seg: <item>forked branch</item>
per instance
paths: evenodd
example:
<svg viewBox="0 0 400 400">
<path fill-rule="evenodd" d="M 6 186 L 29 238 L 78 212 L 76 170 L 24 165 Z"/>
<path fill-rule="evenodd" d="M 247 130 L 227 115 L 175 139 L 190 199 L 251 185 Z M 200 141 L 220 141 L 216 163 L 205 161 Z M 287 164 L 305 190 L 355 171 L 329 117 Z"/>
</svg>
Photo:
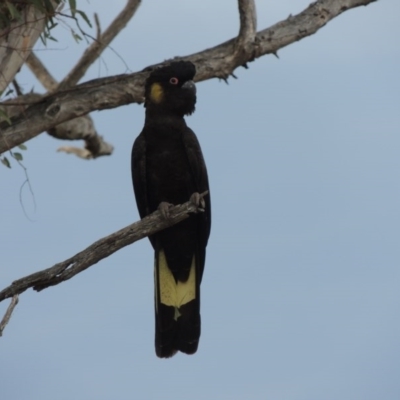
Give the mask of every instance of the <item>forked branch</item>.
<svg viewBox="0 0 400 400">
<path fill-rule="evenodd" d="M 85 115 L 92 111 L 113 108 L 132 103 L 143 103 L 143 92 L 144 82 L 149 72 L 158 65 L 154 65 L 140 72 L 98 79 L 78 85 L 67 90 L 55 93 L 28 107 L 22 115 L 12 118 L 12 124 L 8 125 L 6 121 L 0 123 L 0 153 L 4 152 L 67 120 Z M 318 0 L 310 5 L 302 12 L 257 33 L 254 41 L 244 39 L 250 49 L 245 53 L 246 57 L 231 57 L 237 49 L 237 38 L 228 41 L 212 48 L 181 58 L 195 63 L 197 71 L 195 80 L 200 81 L 217 77 L 227 79 L 233 72 L 235 68 L 266 54 L 275 54 L 279 49 L 313 34 L 330 21 L 342 13 L 353 8 L 367 5 L 378 0 Z M 249 21 L 255 16 L 255 12 L 243 12 L 242 20 L 243 26 L 243 38 L 251 38 L 252 26 Z M 247 3 L 243 0 L 242 4 L 251 4 L 250 0 Z"/>
<path fill-rule="evenodd" d="M 68 74 L 60 83 L 58 89 L 64 89 L 64 88 L 76 85 L 83 76 L 84 76 L 88 69 L 104 50 L 126 25 L 135 14 L 142 0 L 128 0 L 126 5 L 122 11 L 118 15 L 104 32 L 100 34 L 100 26 L 97 19 L 96 25 L 98 31 L 97 38 L 86 50 L 78 62 Z"/>
<path fill-rule="evenodd" d="M 0 292 L 0 302 L 7 298 L 20 294 L 30 288 L 39 291 L 58 284 L 69 279 L 119 250 L 147 236 L 152 235 L 159 231 L 174 225 L 189 217 L 191 213 L 201 212 L 195 204 L 190 201 L 180 205 L 171 206 L 168 219 L 162 216 L 159 210 L 155 212 L 139 221 L 132 224 L 116 232 L 97 241 L 82 251 L 62 262 L 56 264 L 52 267 L 32 274 L 17 280 Z M 202 198 L 207 195 L 208 190 L 199 196 Z"/>
<path fill-rule="evenodd" d="M 254 47 L 257 31 L 257 23 L 256 6 L 254 0 L 239 0 L 238 4 L 240 20 L 240 28 L 239 33 L 236 44 L 236 50 L 240 55 L 243 51 L 246 55 L 247 60 Z"/>
<path fill-rule="evenodd" d="M 97 39 L 87 48 L 78 62 L 61 83 L 58 83 L 36 55 L 32 52 L 26 61 L 27 65 L 46 89 L 50 93 L 70 86 L 74 86 L 85 74 L 89 67 L 94 63 L 104 50 L 126 25 L 136 12 L 140 4 L 141 0 L 128 0 L 126 5 L 105 31 L 101 33 L 100 24 L 96 15 Z M 88 114 L 81 117 L 70 119 L 47 130 L 50 135 L 62 140 L 85 140 L 85 147 L 81 148 L 73 146 L 61 146 L 58 151 L 74 154 L 81 158 L 88 159 L 96 158 L 100 156 L 111 155 L 113 151 L 113 146 L 104 140 L 104 138 L 97 132 L 92 119 Z M 8 116 L 14 115 L 9 112 Z"/>
</svg>

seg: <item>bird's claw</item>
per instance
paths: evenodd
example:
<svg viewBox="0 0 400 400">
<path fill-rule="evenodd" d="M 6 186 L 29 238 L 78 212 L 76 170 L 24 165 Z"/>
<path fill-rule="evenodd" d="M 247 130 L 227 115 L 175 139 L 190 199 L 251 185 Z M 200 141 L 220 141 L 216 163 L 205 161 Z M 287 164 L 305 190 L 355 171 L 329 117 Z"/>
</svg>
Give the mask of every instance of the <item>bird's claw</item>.
<svg viewBox="0 0 400 400">
<path fill-rule="evenodd" d="M 205 202 L 198 192 L 196 192 L 192 194 L 189 201 L 196 207 L 198 212 L 204 212 L 205 210 Z"/>
<path fill-rule="evenodd" d="M 158 209 L 163 217 L 166 219 L 169 219 L 170 213 L 169 215 L 169 210 L 172 205 L 171 203 L 165 202 L 161 202 L 158 207 Z"/>
</svg>

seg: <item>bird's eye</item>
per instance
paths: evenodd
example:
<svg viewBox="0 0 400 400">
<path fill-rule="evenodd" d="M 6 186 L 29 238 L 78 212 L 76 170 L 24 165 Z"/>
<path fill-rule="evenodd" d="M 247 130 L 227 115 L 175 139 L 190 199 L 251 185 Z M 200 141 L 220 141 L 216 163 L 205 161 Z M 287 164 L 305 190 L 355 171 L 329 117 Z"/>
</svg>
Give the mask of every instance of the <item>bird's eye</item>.
<svg viewBox="0 0 400 400">
<path fill-rule="evenodd" d="M 172 77 L 169 82 L 174 85 L 177 85 L 179 81 L 176 77 Z"/>
</svg>

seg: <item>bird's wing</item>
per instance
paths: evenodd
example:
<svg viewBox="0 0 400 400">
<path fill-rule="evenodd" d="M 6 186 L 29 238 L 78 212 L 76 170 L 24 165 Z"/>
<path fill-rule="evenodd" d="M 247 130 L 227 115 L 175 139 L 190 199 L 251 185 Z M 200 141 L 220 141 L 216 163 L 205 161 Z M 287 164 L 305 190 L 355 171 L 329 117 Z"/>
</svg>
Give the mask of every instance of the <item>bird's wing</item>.
<svg viewBox="0 0 400 400">
<path fill-rule="evenodd" d="M 209 190 L 208 176 L 206 166 L 198 139 L 194 133 L 190 128 L 187 128 L 183 135 L 183 141 L 194 181 L 196 189 L 199 193 Z M 211 226 L 211 211 L 210 192 L 204 198 L 206 205 L 204 215 L 201 219 L 200 232 L 200 236 L 201 246 L 205 248 L 207 244 Z"/>
<path fill-rule="evenodd" d="M 140 216 L 142 218 L 149 214 L 149 206 L 147 196 L 146 171 L 146 144 L 144 135 L 140 134 L 136 139 L 133 146 L 132 151 L 132 158 L 131 162 L 132 176 L 133 183 L 136 201 Z"/>
</svg>

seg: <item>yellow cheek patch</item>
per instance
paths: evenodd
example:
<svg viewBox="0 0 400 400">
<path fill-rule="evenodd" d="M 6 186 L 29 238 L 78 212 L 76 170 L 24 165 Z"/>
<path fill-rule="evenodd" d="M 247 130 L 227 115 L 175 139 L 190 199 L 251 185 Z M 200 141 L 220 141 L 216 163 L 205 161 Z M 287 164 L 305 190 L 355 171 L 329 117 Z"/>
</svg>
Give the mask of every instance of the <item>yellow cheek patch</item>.
<svg viewBox="0 0 400 400">
<path fill-rule="evenodd" d="M 156 83 L 155 83 L 151 85 L 150 92 L 150 97 L 153 102 L 157 104 L 161 102 L 163 99 L 164 95 L 163 90 L 160 84 Z"/>
</svg>

